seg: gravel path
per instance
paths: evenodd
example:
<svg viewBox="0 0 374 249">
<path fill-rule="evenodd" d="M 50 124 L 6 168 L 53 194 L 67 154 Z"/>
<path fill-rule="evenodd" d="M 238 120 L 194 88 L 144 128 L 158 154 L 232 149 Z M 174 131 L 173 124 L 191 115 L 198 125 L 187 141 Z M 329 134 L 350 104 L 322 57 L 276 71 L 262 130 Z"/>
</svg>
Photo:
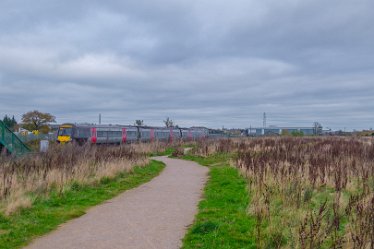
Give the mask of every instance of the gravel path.
<svg viewBox="0 0 374 249">
<path fill-rule="evenodd" d="M 188 226 L 193 223 L 194 217 L 197 211 L 197 205 L 201 197 L 203 188 L 207 178 L 208 168 L 200 166 L 195 163 L 181 160 L 159 157 L 155 159 L 165 162 L 167 166 L 162 173 L 151 181 L 137 188 L 127 191 L 115 198 L 103 204 L 90 209 L 85 215 L 60 226 L 57 230 L 32 242 L 27 248 L 44 249 L 81 249 L 86 248 L 115 249 L 119 248 L 124 249 L 175 249 L 180 248 L 182 239 Z"/>
</svg>

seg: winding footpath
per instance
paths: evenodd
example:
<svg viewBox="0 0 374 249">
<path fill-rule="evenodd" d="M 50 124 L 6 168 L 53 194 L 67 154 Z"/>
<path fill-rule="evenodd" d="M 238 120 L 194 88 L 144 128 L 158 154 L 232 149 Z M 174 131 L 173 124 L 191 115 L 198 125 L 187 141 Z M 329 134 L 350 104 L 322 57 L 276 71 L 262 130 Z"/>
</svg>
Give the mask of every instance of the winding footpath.
<svg viewBox="0 0 374 249">
<path fill-rule="evenodd" d="M 118 249 L 175 249 L 180 248 L 182 240 L 189 225 L 193 223 L 194 217 L 197 212 L 197 206 L 202 194 L 207 179 L 208 169 L 192 162 L 157 156 L 156 160 L 162 161 L 167 165 L 162 173 L 149 182 L 131 190 L 125 192 L 113 199 L 91 209 L 84 215 L 60 226 L 57 230 L 43 237 L 37 239 L 25 248 L 32 249 L 86 249 Z"/>
</svg>

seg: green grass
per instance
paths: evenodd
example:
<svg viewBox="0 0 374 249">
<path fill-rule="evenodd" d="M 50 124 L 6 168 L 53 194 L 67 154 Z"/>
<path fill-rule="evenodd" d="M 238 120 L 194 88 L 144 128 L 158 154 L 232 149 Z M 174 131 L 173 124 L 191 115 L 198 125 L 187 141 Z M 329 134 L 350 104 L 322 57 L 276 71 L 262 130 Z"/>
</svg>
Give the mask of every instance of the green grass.
<svg viewBox="0 0 374 249">
<path fill-rule="evenodd" d="M 249 195 L 247 191 L 247 183 L 245 179 L 241 177 L 236 169 L 228 166 L 227 162 L 231 155 L 221 154 L 215 156 L 205 157 L 184 156 L 184 159 L 196 161 L 202 165 L 210 167 L 210 178 L 205 189 L 204 198 L 199 205 L 199 211 L 194 223 L 183 240 L 183 249 L 195 248 L 220 248 L 224 249 L 241 248 L 256 248 L 254 238 L 255 219 L 247 215 L 247 209 L 249 201 Z"/>
<path fill-rule="evenodd" d="M 148 155 L 150 156 L 167 156 L 172 154 L 175 150 L 175 148 L 167 147 L 164 151 L 158 152 L 153 152 Z"/>
<path fill-rule="evenodd" d="M 95 185 L 81 185 L 77 183 L 73 183 L 69 189 L 62 194 L 53 191 L 47 198 L 39 198 L 35 200 L 31 208 L 21 210 L 13 215 L 6 217 L 0 214 L 0 248 L 18 248 L 26 244 L 36 237 L 47 233 L 53 230 L 59 225 L 69 220 L 83 215 L 88 208 L 101 203 L 115 196 L 124 191 L 140 185 L 150 180 L 161 172 L 165 165 L 161 162 L 156 161 L 152 161 L 145 167 L 135 167 L 131 173 L 122 173 L 111 179 L 107 178 L 103 179 Z"/>
</svg>

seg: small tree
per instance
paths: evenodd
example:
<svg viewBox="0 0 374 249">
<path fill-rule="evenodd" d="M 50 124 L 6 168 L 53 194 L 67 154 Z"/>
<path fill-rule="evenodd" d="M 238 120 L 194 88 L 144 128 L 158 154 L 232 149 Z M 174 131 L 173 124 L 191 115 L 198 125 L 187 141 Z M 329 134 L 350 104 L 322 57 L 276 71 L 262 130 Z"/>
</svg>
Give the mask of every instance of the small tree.
<svg viewBox="0 0 374 249">
<path fill-rule="evenodd" d="M 169 128 L 174 126 L 173 121 L 168 117 L 167 116 L 166 120 L 162 121 L 164 122 L 166 127 Z"/>
<path fill-rule="evenodd" d="M 14 130 L 15 126 L 17 125 L 17 121 L 15 120 L 14 115 L 11 119 L 9 116 L 5 115 L 3 119 L 4 124 L 9 128 L 9 129 Z"/>
<path fill-rule="evenodd" d="M 142 120 L 135 120 L 135 126 L 144 126 L 144 121 Z"/>
<path fill-rule="evenodd" d="M 293 131 L 291 134 L 292 136 L 297 137 L 303 137 L 304 135 L 305 134 L 301 131 Z"/>
<path fill-rule="evenodd" d="M 288 130 L 289 129 L 283 129 L 281 133 L 282 136 L 289 136 L 290 134 Z"/>
<path fill-rule="evenodd" d="M 33 131 L 31 130 L 36 130 L 40 131 L 42 128 L 43 132 L 45 132 L 49 129 L 47 129 L 47 124 L 50 123 L 55 122 L 55 117 L 52 115 L 48 113 L 43 113 L 36 110 L 25 113 L 25 114 L 22 115 L 22 120 L 24 128 Z"/>
<path fill-rule="evenodd" d="M 313 123 L 314 131 L 314 135 L 322 135 L 322 132 L 323 128 L 321 124 L 317 122 L 315 122 Z"/>
</svg>

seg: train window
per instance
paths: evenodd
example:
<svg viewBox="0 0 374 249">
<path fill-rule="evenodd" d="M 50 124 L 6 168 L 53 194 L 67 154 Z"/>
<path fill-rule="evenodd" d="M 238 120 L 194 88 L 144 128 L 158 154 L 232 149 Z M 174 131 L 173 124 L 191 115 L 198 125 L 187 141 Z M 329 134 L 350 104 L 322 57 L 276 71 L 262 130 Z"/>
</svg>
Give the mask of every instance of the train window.
<svg viewBox="0 0 374 249">
<path fill-rule="evenodd" d="M 130 137 L 136 137 L 137 136 L 137 132 L 135 131 L 127 131 L 127 135 Z"/>
<path fill-rule="evenodd" d="M 97 131 L 97 137 L 107 137 L 107 131 Z"/>
<path fill-rule="evenodd" d="M 169 133 L 165 132 L 167 133 L 163 132 L 157 132 L 156 135 L 157 133 L 157 137 L 164 138 L 168 137 L 169 135 Z"/>
<path fill-rule="evenodd" d="M 142 133 L 142 137 L 150 137 L 150 132 L 148 131 L 143 131 Z"/>
<path fill-rule="evenodd" d="M 89 137 L 91 133 L 90 128 L 87 128 L 83 129 L 84 138 L 85 137 Z"/>
<path fill-rule="evenodd" d="M 90 129 L 84 128 L 77 128 L 76 131 L 75 136 L 79 138 L 86 138 L 90 136 Z"/>
<path fill-rule="evenodd" d="M 122 136 L 122 132 L 120 131 L 109 131 L 108 133 L 108 137 L 121 137 Z"/>
</svg>

